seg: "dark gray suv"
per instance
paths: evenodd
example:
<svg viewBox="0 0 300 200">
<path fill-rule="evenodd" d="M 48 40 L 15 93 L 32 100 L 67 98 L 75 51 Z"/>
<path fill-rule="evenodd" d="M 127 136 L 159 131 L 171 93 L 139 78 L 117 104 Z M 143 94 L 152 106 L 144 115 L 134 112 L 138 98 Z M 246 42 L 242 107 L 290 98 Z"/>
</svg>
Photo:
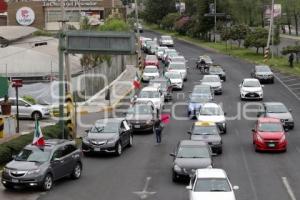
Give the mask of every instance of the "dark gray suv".
<svg viewBox="0 0 300 200">
<path fill-rule="evenodd" d="M 43 190 L 47 191 L 51 189 L 54 181 L 67 176 L 71 176 L 75 179 L 80 179 L 82 170 L 81 154 L 79 149 L 75 146 L 75 142 L 73 141 L 57 139 L 52 139 L 50 140 L 46 140 L 46 145 L 41 147 L 34 145 L 28 145 L 10 162 L 4 167 L 2 174 L 2 183 L 5 188 L 12 189 L 16 186 L 39 187 Z"/>
</svg>

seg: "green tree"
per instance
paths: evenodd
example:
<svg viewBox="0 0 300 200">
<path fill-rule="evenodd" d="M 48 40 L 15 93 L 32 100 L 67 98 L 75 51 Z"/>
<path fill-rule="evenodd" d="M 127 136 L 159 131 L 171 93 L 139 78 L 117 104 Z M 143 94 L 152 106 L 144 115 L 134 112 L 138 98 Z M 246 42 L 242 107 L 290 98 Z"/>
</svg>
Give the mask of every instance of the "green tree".
<svg viewBox="0 0 300 200">
<path fill-rule="evenodd" d="M 159 24 L 161 23 L 161 21 L 167 14 L 176 12 L 175 4 L 175 0 L 146 0 L 145 3 L 145 9 L 142 16 L 147 22 Z"/>
<path fill-rule="evenodd" d="M 250 30 L 248 26 L 244 24 L 236 24 L 238 25 L 233 25 L 231 28 L 230 35 L 230 39 L 231 39 L 238 42 L 239 48 L 241 45 L 241 41 L 245 39 Z"/>
<path fill-rule="evenodd" d="M 164 17 L 161 22 L 161 24 L 164 29 L 171 30 L 174 28 L 175 23 L 180 16 L 180 14 L 178 13 L 170 13 Z"/>
<path fill-rule="evenodd" d="M 258 54 L 259 49 L 262 48 L 264 49 L 266 47 L 267 43 L 268 35 L 268 31 L 265 29 L 261 27 L 258 27 L 248 33 L 245 39 L 244 47 L 245 46 L 247 48 L 251 47 L 255 47 L 256 49 L 256 53 Z"/>
</svg>

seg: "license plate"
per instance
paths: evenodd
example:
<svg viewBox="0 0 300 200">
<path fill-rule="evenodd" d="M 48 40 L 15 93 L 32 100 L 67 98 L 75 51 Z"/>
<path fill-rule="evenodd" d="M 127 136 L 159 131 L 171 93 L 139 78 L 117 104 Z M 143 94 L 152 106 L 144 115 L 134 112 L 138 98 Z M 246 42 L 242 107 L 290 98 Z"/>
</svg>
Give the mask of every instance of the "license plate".
<svg viewBox="0 0 300 200">
<path fill-rule="evenodd" d="M 18 183 L 20 181 L 17 179 L 12 179 L 13 184 L 14 183 Z"/>
<path fill-rule="evenodd" d="M 270 144 L 269 142 L 268 147 L 275 147 L 275 144 L 271 143 Z"/>
<path fill-rule="evenodd" d="M 137 128 L 140 128 L 140 125 L 136 125 L 133 127 Z"/>
<path fill-rule="evenodd" d="M 95 150 L 93 151 L 99 152 L 101 149 L 99 147 L 97 147 L 93 149 Z"/>
</svg>

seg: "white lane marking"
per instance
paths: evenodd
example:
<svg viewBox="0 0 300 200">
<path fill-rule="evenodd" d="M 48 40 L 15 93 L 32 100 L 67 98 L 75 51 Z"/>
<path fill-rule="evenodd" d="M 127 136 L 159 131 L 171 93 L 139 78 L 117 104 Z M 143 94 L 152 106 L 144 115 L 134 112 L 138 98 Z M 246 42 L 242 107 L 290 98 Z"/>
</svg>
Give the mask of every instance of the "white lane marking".
<svg viewBox="0 0 300 200">
<path fill-rule="evenodd" d="M 147 176 L 145 185 L 142 191 L 138 191 L 134 192 L 133 193 L 139 196 L 140 199 L 144 199 L 148 198 L 148 196 L 156 194 L 156 192 L 153 192 L 147 191 L 149 184 L 149 183 L 151 179 L 151 177 L 148 177 Z"/>
<path fill-rule="evenodd" d="M 298 78 L 291 78 L 293 79 L 282 80 L 285 82 L 296 81 L 300 81 L 300 79 Z"/>
<path fill-rule="evenodd" d="M 294 76 L 283 76 L 279 74 L 276 74 L 283 77 L 280 77 L 281 79 L 285 81 L 285 80 L 297 78 Z"/>
<path fill-rule="evenodd" d="M 287 90 L 295 96 L 298 101 L 300 101 L 300 97 L 286 85 L 278 76 L 274 74 L 275 77 Z"/>
<path fill-rule="evenodd" d="M 253 180 L 250 174 L 250 170 L 248 166 L 249 166 L 247 161 L 244 149 L 241 146 L 241 149 L 243 161 L 246 171 L 250 184 L 250 186 L 252 190 L 254 195 L 254 199 L 257 200 L 258 200 L 257 193 L 254 185 L 255 185 Z M 234 130 L 236 131 L 234 131 L 237 136 L 239 137 L 240 134 L 239 133 L 237 129 Z"/>
<path fill-rule="evenodd" d="M 296 84 L 292 84 L 286 85 L 290 87 L 293 86 L 300 85 L 300 83 L 294 83 Z"/>
<path fill-rule="evenodd" d="M 291 200 L 297 200 L 289 183 L 287 178 L 286 177 L 282 177 L 282 180 L 285 187 L 289 195 Z"/>
</svg>

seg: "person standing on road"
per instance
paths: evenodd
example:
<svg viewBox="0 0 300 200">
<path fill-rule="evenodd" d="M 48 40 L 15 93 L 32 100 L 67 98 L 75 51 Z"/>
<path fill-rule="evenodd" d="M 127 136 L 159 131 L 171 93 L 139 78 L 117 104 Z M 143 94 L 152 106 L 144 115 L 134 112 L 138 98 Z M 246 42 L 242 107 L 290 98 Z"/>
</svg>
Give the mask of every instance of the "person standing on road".
<svg viewBox="0 0 300 200">
<path fill-rule="evenodd" d="M 293 67 L 294 55 L 292 52 L 289 57 L 289 61 L 290 67 Z"/>
<path fill-rule="evenodd" d="M 154 131 L 156 136 L 156 140 L 158 144 L 161 143 L 161 139 L 162 127 L 163 129 L 161 122 L 161 120 L 159 119 L 155 122 L 154 127 Z"/>
</svg>

